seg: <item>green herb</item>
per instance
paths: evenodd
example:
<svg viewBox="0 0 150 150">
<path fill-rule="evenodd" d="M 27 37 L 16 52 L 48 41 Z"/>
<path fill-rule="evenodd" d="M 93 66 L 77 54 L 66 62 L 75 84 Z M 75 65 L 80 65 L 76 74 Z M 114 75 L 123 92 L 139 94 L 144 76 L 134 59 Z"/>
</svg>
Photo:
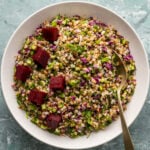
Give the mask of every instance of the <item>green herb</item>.
<svg viewBox="0 0 150 150">
<path fill-rule="evenodd" d="M 64 107 L 64 103 L 59 103 L 58 106 L 59 108 L 63 108 Z"/>
<path fill-rule="evenodd" d="M 72 53 L 77 54 L 82 54 L 83 52 L 84 50 L 85 52 L 85 47 L 75 44 L 67 44 L 66 47 L 70 49 L 72 52 Z"/>
<path fill-rule="evenodd" d="M 87 31 L 83 31 L 80 33 L 84 36 L 86 36 L 87 35 Z"/>
<path fill-rule="evenodd" d="M 106 120 L 105 125 L 108 126 L 111 122 L 112 124 L 112 118 L 110 116 L 106 116 Z"/>
<path fill-rule="evenodd" d="M 75 71 L 77 71 L 77 72 L 81 70 L 80 67 L 75 67 Z"/>
<path fill-rule="evenodd" d="M 24 45 L 28 45 L 30 43 L 30 39 L 28 38 L 27 38 L 24 44 Z"/>
<path fill-rule="evenodd" d="M 61 98 L 65 98 L 65 94 L 64 93 L 60 93 L 59 96 Z"/>
<path fill-rule="evenodd" d="M 42 110 L 45 110 L 46 109 L 46 105 L 44 104 L 41 105 Z"/>
<path fill-rule="evenodd" d="M 59 63 L 59 68 L 61 69 L 65 68 L 64 67 L 63 63 Z"/>
<path fill-rule="evenodd" d="M 29 111 L 33 111 L 37 109 L 36 105 L 32 104 L 30 104 L 29 106 L 28 104 L 28 109 Z"/>
<path fill-rule="evenodd" d="M 34 117 L 31 119 L 31 123 L 32 122 L 36 124 L 39 124 L 40 120 L 38 118 Z"/>
<path fill-rule="evenodd" d="M 61 133 L 61 132 L 57 127 L 54 132 L 56 135 L 60 135 Z"/>
<path fill-rule="evenodd" d="M 92 115 L 92 111 L 90 110 L 84 110 L 86 111 L 82 111 L 84 112 L 82 113 L 84 117 L 88 119 L 89 117 L 90 119 Z"/>
<path fill-rule="evenodd" d="M 57 110 L 56 108 L 52 107 L 48 107 L 48 110 L 51 112 L 55 113 Z"/>
<path fill-rule="evenodd" d="M 51 26 L 56 27 L 57 25 L 56 19 L 55 21 L 54 19 L 51 23 Z"/>
<path fill-rule="evenodd" d="M 101 40 L 99 39 L 95 41 L 96 44 L 100 44 Z"/>
<path fill-rule="evenodd" d="M 34 53 L 34 51 L 32 49 L 30 52 L 31 57 Z"/>
<path fill-rule="evenodd" d="M 26 118 L 28 119 L 30 115 L 29 116 L 29 112 L 26 112 Z"/>
<path fill-rule="evenodd" d="M 42 124 L 41 123 L 40 128 L 45 130 L 46 128 L 47 130 L 47 126 L 46 126 Z"/>
<path fill-rule="evenodd" d="M 67 83 L 72 87 L 76 87 L 78 85 L 79 81 L 77 80 L 73 80 L 75 79 L 71 80 Z"/>
<path fill-rule="evenodd" d="M 107 83 L 108 82 L 107 79 L 102 77 L 100 80 L 101 83 Z"/>
<path fill-rule="evenodd" d="M 34 64 L 34 63 L 32 58 L 28 58 L 26 61 L 27 64 L 31 66 Z"/>
<path fill-rule="evenodd" d="M 136 69 L 134 64 L 131 64 L 127 66 L 128 70 L 128 74 L 130 75 L 134 73 L 135 69 Z"/>
<path fill-rule="evenodd" d="M 63 20 L 62 23 L 63 25 L 67 25 L 70 21 L 71 20 L 67 18 Z"/>
<path fill-rule="evenodd" d="M 94 32 L 97 32 L 99 30 L 99 26 L 98 25 L 94 25 L 93 28 L 94 28 Z"/>
<path fill-rule="evenodd" d="M 53 69 L 56 63 L 54 60 L 53 62 L 52 62 L 48 64 L 48 68 L 49 70 Z"/>
<path fill-rule="evenodd" d="M 30 81 L 29 83 L 28 81 L 27 88 L 32 89 L 35 87 L 35 86 L 34 82 Z"/>
<path fill-rule="evenodd" d="M 101 91 L 103 91 L 103 86 L 101 84 L 99 87 L 100 92 Z"/>
<path fill-rule="evenodd" d="M 120 40 L 121 44 L 125 45 L 129 42 L 125 39 L 122 39 Z"/>
<path fill-rule="evenodd" d="M 19 105 L 20 107 L 23 103 L 22 100 L 17 98 L 17 102 Z"/>
<path fill-rule="evenodd" d="M 35 50 L 37 47 L 37 45 L 33 44 L 31 44 L 30 47 L 31 50 Z"/>
<path fill-rule="evenodd" d="M 110 59 L 109 57 L 102 57 L 101 60 L 102 63 L 108 62 Z"/>
<path fill-rule="evenodd" d="M 43 86 L 45 86 L 46 85 L 46 81 L 40 80 L 39 84 Z"/>
<path fill-rule="evenodd" d="M 84 112 L 82 113 L 86 120 L 89 125 L 92 125 L 91 119 L 92 115 L 92 111 L 90 110 L 84 110 L 86 111 L 82 111 Z"/>
<path fill-rule="evenodd" d="M 43 40 L 43 39 L 42 35 L 39 35 L 35 37 L 37 38 L 35 39 L 39 40 Z"/>
<path fill-rule="evenodd" d="M 71 32 L 70 31 L 66 31 L 63 33 L 67 36 L 70 36 L 71 34 Z"/>
<path fill-rule="evenodd" d="M 120 61 L 117 55 L 115 54 L 113 55 L 112 56 L 112 63 L 116 66 L 118 66 Z"/>
<path fill-rule="evenodd" d="M 129 71 L 134 71 L 135 69 L 135 65 L 134 64 L 130 64 L 128 67 Z"/>
<path fill-rule="evenodd" d="M 88 79 L 90 79 L 90 75 L 88 74 L 84 74 L 86 73 L 82 74 L 83 78 Z"/>
</svg>

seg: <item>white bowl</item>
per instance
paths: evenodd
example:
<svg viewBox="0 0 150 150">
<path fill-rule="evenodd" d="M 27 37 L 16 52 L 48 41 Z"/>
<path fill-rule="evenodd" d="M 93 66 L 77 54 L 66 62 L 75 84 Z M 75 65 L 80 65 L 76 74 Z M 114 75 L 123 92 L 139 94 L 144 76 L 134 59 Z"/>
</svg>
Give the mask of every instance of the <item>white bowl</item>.
<svg viewBox="0 0 150 150">
<path fill-rule="evenodd" d="M 128 104 L 127 111 L 125 111 L 125 116 L 128 126 L 130 126 L 138 115 L 141 110 L 143 106 L 148 92 L 149 82 L 149 70 L 148 59 L 144 48 L 135 32 L 129 24 L 115 13 L 103 7 L 96 4 L 84 2 L 64 2 L 48 6 L 38 11 L 26 19 L 17 29 L 11 37 L 7 45 L 2 59 L 1 70 L 1 81 L 3 93 L 6 103 L 9 109 L 13 116 L 20 125 L 23 128 L 30 134 L 37 139 L 47 144 L 57 147 L 68 149 L 80 149 L 93 147 L 102 144 L 111 140 L 117 136 L 122 132 L 120 123 L 120 119 L 118 119 L 110 125 L 104 130 L 96 133 L 92 133 L 88 138 L 85 136 L 74 139 L 68 137 L 64 137 L 51 134 L 48 132 L 41 129 L 29 121 L 25 116 L 25 112 L 19 109 L 18 110 L 18 105 L 16 101 L 15 93 L 11 86 L 13 82 L 13 69 L 15 62 L 14 56 L 17 55 L 17 52 L 21 47 L 25 39 L 28 35 L 32 34 L 36 27 L 45 20 L 50 19 L 60 13 L 62 15 L 75 15 L 77 14 L 86 17 L 93 16 L 99 18 L 107 24 L 112 25 L 126 38 L 130 41 L 130 46 L 131 52 L 135 60 L 137 69 L 136 73 L 137 85 L 134 94 L 130 103 Z"/>
</svg>

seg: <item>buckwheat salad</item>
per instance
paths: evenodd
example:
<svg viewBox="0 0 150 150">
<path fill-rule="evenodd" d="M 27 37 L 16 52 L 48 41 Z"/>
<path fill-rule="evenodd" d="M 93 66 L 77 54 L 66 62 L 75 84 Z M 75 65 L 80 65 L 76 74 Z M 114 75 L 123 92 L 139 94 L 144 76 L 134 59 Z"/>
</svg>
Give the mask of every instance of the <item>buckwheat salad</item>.
<svg viewBox="0 0 150 150">
<path fill-rule="evenodd" d="M 93 17 L 83 18 L 77 15 L 70 17 L 58 15 L 51 20 L 43 22 L 35 31 L 32 35 L 27 37 L 22 47 L 15 58 L 14 75 L 14 82 L 12 86 L 16 93 L 17 101 L 19 105 L 19 108 L 25 111 L 28 118 L 39 127 L 52 133 L 65 136 L 66 135 L 72 138 L 84 135 L 88 135 L 93 132 L 103 129 L 118 117 L 119 113 L 119 108 L 118 108 L 116 91 L 121 81 L 121 77 L 118 75 L 116 54 L 117 52 L 126 65 L 128 75 L 127 84 L 122 90 L 121 95 L 123 108 L 126 109 L 126 105 L 131 99 L 136 85 L 135 72 L 136 69 L 134 60 L 130 52 L 129 46 L 129 42 L 112 27 L 105 24 L 99 20 Z"/>
</svg>

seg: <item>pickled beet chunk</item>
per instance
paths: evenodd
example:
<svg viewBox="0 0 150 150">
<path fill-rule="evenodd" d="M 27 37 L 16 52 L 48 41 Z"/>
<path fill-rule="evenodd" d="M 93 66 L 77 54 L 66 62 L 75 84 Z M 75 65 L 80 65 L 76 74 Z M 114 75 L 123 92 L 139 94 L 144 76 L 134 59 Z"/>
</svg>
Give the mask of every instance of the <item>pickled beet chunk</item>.
<svg viewBox="0 0 150 150">
<path fill-rule="evenodd" d="M 61 115 L 57 114 L 49 114 L 47 118 L 46 117 L 47 125 L 50 129 L 55 130 L 59 125 L 59 124 L 62 120 L 62 119 Z"/>
<path fill-rule="evenodd" d="M 49 53 L 41 48 L 38 47 L 35 53 L 32 58 L 33 58 L 34 62 L 43 67 L 44 68 L 45 68 L 48 62 L 48 60 L 50 57 Z"/>
<path fill-rule="evenodd" d="M 42 33 L 44 38 L 48 41 L 52 43 L 57 40 L 59 36 L 59 32 L 57 28 L 55 27 L 45 27 L 47 28 L 42 28 Z"/>
<path fill-rule="evenodd" d="M 65 86 L 65 77 L 64 77 L 60 75 L 60 76 L 51 77 L 50 81 L 49 88 L 53 90 L 64 90 Z"/>
<path fill-rule="evenodd" d="M 29 94 L 28 97 L 29 101 L 30 101 L 35 104 L 38 105 L 39 105 L 43 104 L 47 96 L 47 93 L 40 91 L 36 89 L 32 89 Z"/>
<path fill-rule="evenodd" d="M 17 65 L 16 67 L 16 71 L 15 76 L 17 80 L 22 80 L 20 81 L 25 82 L 28 77 L 29 79 L 30 74 L 32 71 L 30 67 L 22 65 Z"/>
</svg>

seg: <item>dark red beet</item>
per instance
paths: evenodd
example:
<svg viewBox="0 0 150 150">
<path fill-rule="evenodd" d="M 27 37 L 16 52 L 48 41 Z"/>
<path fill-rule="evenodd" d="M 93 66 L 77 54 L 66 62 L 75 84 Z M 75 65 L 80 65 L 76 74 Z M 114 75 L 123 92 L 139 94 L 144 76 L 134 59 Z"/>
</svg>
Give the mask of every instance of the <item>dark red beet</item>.
<svg viewBox="0 0 150 150">
<path fill-rule="evenodd" d="M 49 88 L 53 90 L 64 90 L 65 86 L 65 77 L 64 77 L 60 75 L 61 76 L 51 77 L 50 81 Z"/>
<path fill-rule="evenodd" d="M 30 74 L 32 71 L 30 67 L 22 65 L 18 65 L 17 67 L 16 65 L 16 71 L 15 76 L 17 80 L 21 80 L 23 82 L 27 81 L 26 80 L 30 75 Z"/>
<path fill-rule="evenodd" d="M 35 54 L 32 56 L 34 57 L 32 57 L 35 62 L 36 63 L 44 68 L 45 68 L 48 62 L 49 57 L 50 59 L 49 53 L 41 48 L 38 47 Z"/>
<path fill-rule="evenodd" d="M 47 121 L 47 125 L 50 129 L 55 130 L 59 125 L 59 124 L 62 120 L 62 119 L 61 115 L 57 114 L 52 114 L 48 115 L 48 116 L 46 120 Z"/>
<path fill-rule="evenodd" d="M 29 101 L 32 101 L 30 102 L 37 104 L 35 105 L 39 105 L 43 104 L 47 95 L 47 93 L 40 91 L 36 89 L 32 89 L 29 94 L 28 97 Z"/>
<path fill-rule="evenodd" d="M 45 27 L 47 28 L 42 28 L 42 32 L 43 36 L 47 41 L 52 42 L 52 43 L 58 39 L 59 33 L 58 29 L 55 27 Z"/>
</svg>

